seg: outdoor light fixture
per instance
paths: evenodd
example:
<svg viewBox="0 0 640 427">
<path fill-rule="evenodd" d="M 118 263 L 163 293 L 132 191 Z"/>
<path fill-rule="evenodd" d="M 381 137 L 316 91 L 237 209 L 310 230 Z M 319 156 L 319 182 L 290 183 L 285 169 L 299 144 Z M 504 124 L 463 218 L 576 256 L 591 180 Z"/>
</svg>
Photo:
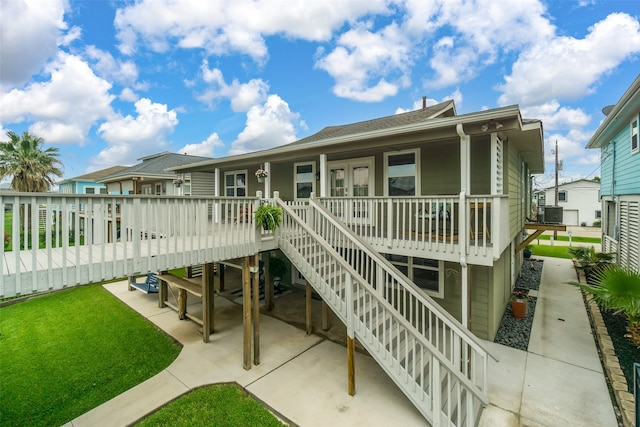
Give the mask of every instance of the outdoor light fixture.
<svg viewBox="0 0 640 427">
<path fill-rule="evenodd" d="M 481 126 L 481 130 L 484 132 L 488 131 L 491 128 L 489 127 L 493 127 L 497 130 L 502 128 L 503 126 L 504 125 L 500 122 L 495 121 L 492 119 L 489 120 L 489 121 Z"/>
</svg>

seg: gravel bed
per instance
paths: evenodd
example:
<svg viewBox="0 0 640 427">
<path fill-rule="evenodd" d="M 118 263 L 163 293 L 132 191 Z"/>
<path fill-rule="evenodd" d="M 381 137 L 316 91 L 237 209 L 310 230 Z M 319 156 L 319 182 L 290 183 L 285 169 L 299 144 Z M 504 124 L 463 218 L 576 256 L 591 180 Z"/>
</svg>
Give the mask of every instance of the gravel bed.
<svg viewBox="0 0 640 427">
<path fill-rule="evenodd" d="M 507 304 L 499 327 L 494 342 L 514 348 L 527 351 L 537 301 L 536 297 L 530 296 L 528 301 L 526 317 L 517 320 L 513 315 L 510 303 Z M 528 293 L 530 289 L 538 291 L 542 272 L 543 261 L 534 259 L 525 259 L 515 285 L 515 289 Z"/>
</svg>

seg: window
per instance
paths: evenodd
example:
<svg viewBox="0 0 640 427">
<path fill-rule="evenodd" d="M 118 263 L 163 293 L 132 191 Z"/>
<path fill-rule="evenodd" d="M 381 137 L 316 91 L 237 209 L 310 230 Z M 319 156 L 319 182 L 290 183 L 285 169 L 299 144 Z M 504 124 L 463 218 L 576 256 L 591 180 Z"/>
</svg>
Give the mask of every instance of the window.
<svg viewBox="0 0 640 427">
<path fill-rule="evenodd" d="M 595 213 L 595 219 L 601 219 L 602 215 L 601 217 L 601 210 L 596 210 Z"/>
<path fill-rule="evenodd" d="M 315 182 L 315 162 L 311 162 L 307 163 L 295 163 L 294 166 L 295 199 L 304 199 L 309 198 L 312 192 L 314 192 Z"/>
<path fill-rule="evenodd" d="M 638 139 L 638 120 L 637 118 L 631 122 L 630 127 L 631 149 L 632 153 L 634 153 L 638 152 L 639 148 Z"/>
<path fill-rule="evenodd" d="M 155 186 L 155 194 L 158 195 L 162 195 L 163 191 L 163 187 L 161 183 L 156 183 Z"/>
<path fill-rule="evenodd" d="M 444 294 L 444 285 L 443 262 L 438 260 L 413 257 L 391 254 L 385 254 L 385 258 L 387 259 L 419 287 L 431 296 L 442 298 Z"/>
<path fill-rule="evenodd" d="M 567 192 L 565 191 L 559 191 L 558 194 L 558 201 L 561 202 L 567 202 L 568 200 L 567 196 Z"/>
<path fill-rule="evenodd" d="M 418 163 L 419 154 L 419 150 L 409 150 L 405 151 L 390 153 L 385 153 L 386 176 L 387 184 L 385 190 L 387 196 L 413 196 L 419 194 L 418 179 L 419 161 Z"/>
<path fill-rule="evenodd" d="M 83 190 L 85 190 L 85 194 L 95 194 L 95 188 L 91 187 L 87 187 Z"/>
<path fill-rule="evenodd" d="M 246 197 L 247 193 L 246 183 L 247 171 L 236 171 L 232 172 L 225 173 L 225 196 L 230 197 Z"/>
<path fill-rule="evenodd" d="M 84 189 L 84 193 L 87 194 L 107 194 L 107 190 L 106 187 L 85 187 Z"/>
</svg>

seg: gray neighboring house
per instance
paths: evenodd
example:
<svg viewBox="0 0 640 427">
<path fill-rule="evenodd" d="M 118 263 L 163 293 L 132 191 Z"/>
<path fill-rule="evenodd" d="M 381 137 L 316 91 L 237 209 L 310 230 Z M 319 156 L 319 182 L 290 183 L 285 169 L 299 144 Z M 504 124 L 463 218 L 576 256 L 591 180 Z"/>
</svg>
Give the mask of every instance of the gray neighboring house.
<svg viewBox="0 0 640 427">
<path fill-rule="evenodd" d="M 108 194 L 134 194 L 187 196 L 192 195 L 214 195 L 214 189 L 213 174 L 202 172 L 178 174 L 167 170 L 168 168 L 184 166 L 193 163 L 212 159 L 208 157 L 196 156 L 166 152 L 162 152 L 137 159 L 140 163 L 113 173 L 98 180 L 106 185 Z M 202 179 L 201 175 L 205 175 L 207 179 Z M 192 182 L 196 180 L 199 184 Z"/>
</svg>

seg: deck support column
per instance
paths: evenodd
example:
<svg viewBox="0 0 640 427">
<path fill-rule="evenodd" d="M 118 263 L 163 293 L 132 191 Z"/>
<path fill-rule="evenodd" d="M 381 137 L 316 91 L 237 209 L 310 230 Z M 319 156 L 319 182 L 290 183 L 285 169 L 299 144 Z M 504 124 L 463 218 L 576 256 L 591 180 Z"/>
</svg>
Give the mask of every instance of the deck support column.
<svg viewBox="0 0 640 427">
<path fill-rule="evenodd" d="M 259 277 L 260 273 L 259 268 L 259 254 L 256 253 L 253 257 L 252 292 L 252 311 L 253 335 L 254 357 L 253 362 L 256 366 L 260 364 L 260 333 L 259 302 Z"/>
<path fill-rule="evenodd" d="M 246 371 L 251 369 L 251 328 L 252 324 L 251 297 L 251 282 L 250 261 L 250 257 L 244 256 L 242 263 L 242 274 L 243 306 L 243 367 Z"/>
<path fill-rule="evenodd" d="M 209 337 L 214 331 L 214 298 L 215 294 L 214 283 L 214 263 L 208 263 L 203 265 L 202 266 L 202 292 L 203 296 L 202 300 L 203 306 L 203 340 L 205 343 L 209 342 Z"/>
<path fill-rule="evenodd" d="M 347 355 L 348 377 L 348 394 L 351 396 L 355 396 L 355 339 L 347 335 Z"/>
<path fill-rule="evenodd" d="M 306 334 L 311 336 L 312 332 L 312 311 L 311 307 L 312 293 L 312 288 L 308 281 L 306 283 L 306 308 L 305 313 L 306 311 Z"/>
<path fill-rule="evenodd" d="M 274 285 L 271 279 L 270 266 L 270 260 L 271 258 L 270 253 L 267 253 L 263 260 L 264 264 L 264 270 L 265 292 L 265 307 L 266 311 L 272 311 L 274 308 L 274 301 L 275 297 L 274 292 Z"/>
<path fill-rule="evenodd" d="M 329 310 L 328 306 L 324 299 L 322 301 L 322 317 L 321 315 L 322 322 L 322 326 L 321 326 L 323 331 L 327 331 L 329 328 L 328 312 Z"/>
</svg>

